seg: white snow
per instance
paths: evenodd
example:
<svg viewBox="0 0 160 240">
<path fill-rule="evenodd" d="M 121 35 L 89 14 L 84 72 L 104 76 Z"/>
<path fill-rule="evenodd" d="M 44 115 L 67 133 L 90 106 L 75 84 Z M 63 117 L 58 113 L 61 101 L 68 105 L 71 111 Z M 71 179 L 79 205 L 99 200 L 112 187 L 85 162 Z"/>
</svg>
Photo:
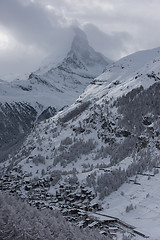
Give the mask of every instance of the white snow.
<svg viewBox="0 0 160 240">
<path fill-rule="evenodd" d="M 107 66 L 105 72 L 94 80 L 94 84 L 88 86 L 85 92 L 81 95 L 81 99 L 86 100 L 92 98 L 100 98 L 104 97 L 109 99 L 113 97 L 115 99 L 124 95 L 125 95 L 133 89 L 143 86 L 144 90 L 148 88 L 155 83 L 155 79 L 148 77 L 148 73 L 150 75 L 153 73 L 159 78 L 160 74 L 159 68 L 160 66 L 160 48 L 156 48 L 156 49 L 141 51 L 128 56 L 123 58 L 118 61 Z M 159 81 L 160 79 L 157 79 Z"/>
<path fill-rule="evenodd" d="M 70 49 L 66 49 L 58 58 L 52 56 L 45 60 L 38 70 L 28 77 L 28 76 L 19 77 L 11 75 L 14 81 L 10 82 L 0 81 L 0 102 L 3 103 L 23 102 L 27 103 L 39 111 L 39 104 L 44 109 L 50 106 L 55 107 L 58 111 L 65 106 L 71 105 L 84 90 L 94 77 L 98 76 L 103 70 L 106 66 L 112 60 L 107 59 L 99 53 L 95 52 L 94 49 L 89 46 L 87 39 L 85 35 L 81 30 L 77 30 L 77 34 L 74 38 Z"/>
<path fill-rule="evenodd" d="M 159 230 L 160 222 L 160 207 L 159 203 L 160 195 L 159 187 L 160 177 L 160 172 L 153 177 L 148 180 L 148 176 L 142 176 L 138 175 L 137 182 L 142 185 L 137 185 L 131 182 L 130 184 L 125 183 L 115 192 L 114 192 L 103 200 L 104 204 L 103 205 L 104 208 L 103 213 L 117 217 L 131 225 L 135 226 L 137 230 L 149 236 L 149 239 L 156 240 L 160 239 L 160 228 Z M 126 207 L 130 205 L 131 203 L 134 209 L 126 213 Z"/>
<path fill-rule="evenodd" d="M 110 164 L 110 158 L 94 160 L 96 152 L 103 144 L 101 140 L 97 137 L 96 131 L 92 130 L 88 135 L 82 134 L 77 136 L 72 130 L 73 125 L 75 127 L 79 126 L 79 122 L 87 118 L 92 111 L 89 108 L 76 118 L 69 121 L 62 126 L 57 124 L 58 118 L 61 118 L 84 102 L 89 100 L 92 106 L 102 104 L 103 100 L 112 99 L 112 103 L 116 99 L 126 94 L 132 90 L 141 86 L 146 89 L 159 80 L 160 71 L 160 48 L 144 51 L 133 54 L 118 61 L 108 66 L 103 74 L 96 78 L 93 83 L 88 86 L 85 91 L 77 100 L 74 104 L 59 113 L 54 117 L 37 125 L 33 131 L 28 137 L 24 146 L 29 147 L 30 145 L 35 147 L 29 154 L 33 156 L 41 153 L 45 158 L 48 154 L 48 160 L 46 159 L 45 164 L 40 164 L 37 166 L 30 162 L 26 163 L 28 157 L 24 157 L 19 163 L 22 167 L 23 171 L 31 172 L 33 176 L 41 176 L 41 170 L 50 167 L 53 170 L 69 171 L 75 167 L 79 172 L 77 175 L 81 182 L 90 174 L 96 172 L 97 176 L 101 174 L 101 170 L 95 168 L 97 163 L 101 163 Z M 137 185 L 132 182 L 123 184 L 118 190 L 103 200 L 104 214 L 113 216 L 123 220 L 129 224 L 136 226 L 137 231 L 141 231 L 153 240 L 160 240 L 160 205 L 159 207 L 160 193 L 159 188 L 160 174 L 158 174 L 148 180 L 148 176 L 142 176 L 138 175 L 137 181 L 141 185 Z M 39 103 L 46 106 L 51 100 L 59 110 L 63 105 L 70 105 L 82 91 L 85 84 L 87 86 L 88 78 L 82 82 L 76 71 L 76 78 L 72 78 L 66 71 L 65 75 L 57 69 L 51 69 L 51 72 L 45 72 L 42 68 L 43 76 L 47 76 L 47 80 L 49 87 L 43 83 L 39 84 L 36 78 L 22 84 L 26 87 L 32 86 L 32 91 L 20 92 L 18 85 L 21 81 L 16 81 L 12 84 L 5 84 L 1 81 L 0 90 L 1 96 L 0 101 L 14 101 L 14 99 L 23 99 L 23 101 L 29 101 L 36 105 L 37 98 Z M 72 138 L 83 139 L 84 142 L 91 138 L 97 143 L 96 148 L 87 155 L 83 155 L 74 162 L 69 163 L 64 169 L 59 163 L 53 167 L 53 162 L 54 158 L 53 151 L 53 147 L 57 150 L 63 140 L 68 136 Z M 112 169 L 117 168 L 126 169 L 132 163 L 133 159 L 129 156 L 115 166 L 112 166 Z M 93 169 L 89 172 L 82 172 L 84 163 L 88 164 L 93 164 Z M 126 207 L 133 204 L 133 210 L 126 212 Z M 116 108 L 112 108 L 112 113 L 116 116 Z M 100 123 L 95 126 L 100 128 Z M 61 81 L 62 77 L 65 77 L 64 81 Z M 51 131 L 56 128 L 54 132 Z M 38 174 L 35 173 L 39 170 Z M 64 92 L 58 91 L 58 89 Z"/>
</svg>

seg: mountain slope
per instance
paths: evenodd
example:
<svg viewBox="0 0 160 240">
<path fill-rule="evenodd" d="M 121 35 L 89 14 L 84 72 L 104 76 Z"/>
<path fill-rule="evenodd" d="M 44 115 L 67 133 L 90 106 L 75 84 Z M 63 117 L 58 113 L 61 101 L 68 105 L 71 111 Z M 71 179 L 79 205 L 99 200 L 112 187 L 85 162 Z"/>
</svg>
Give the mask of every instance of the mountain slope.
<svg viewBox="0 0 160 240">
<path fill-rule="evenodd" d="M 134 159 L 138 159 L 140 154 L 144 155 L 149 154 L 153 155 L 159 151 L 159 139 L 158 128 L 160 110 L 159 105 L 159 86 L 160 82 L 159 75 L 159 56 L 158 58 L 159 48 L 155 50 L 137 53 L 122 59 L 106 69 L 106 72 L 96 79 L 77 100 L 74 104 L 56 115 L 55 117 L 48 120 L 37 125 L 25 143 L 28 149 L 26 158 L 21 152 L 18 157 L 22 154 L 23 162 L 23 166 L 24 170 L 28 169 L 27 165 L 25 161 L 30 155 L 34 156 L 41 155 L 47 158 L 45 166 L 38 166 L 32 169 L 33 177 L 39 167 L 45 168 L 46 173 L 49 166 L 54 169 L 72 168 L 72 165 L 80 167 L 80 171 L 84 170 L 82 165 L 85 163 L 89 164 L 93 163 L 93 159 L 95 159 L 94 166 L 101 162 L 109 166 L 116 164 L 129 156 Z M 140 60 L 141 55 L 145 55 L 145 61 Z M 33 147 L 30 149 L 30 144 Z"/>
<path fill-rule="evenodd" d="M 156 192 L 155 180 L 148 183 L 142 178 L 145 177 L 159 179 L 158 171 L 160 164 L 159 154 L 160 148 L 160 71 L 160 48 L 151 50 L 135 53 L 116 62 L 107 67 L 105 72 L 93 81 L 79 97 L 74 104 L 60 112 L 53 117 L 36 125 L 17 154 L 7 162 L 4 171 L 13 175 L 19 174 L 25 179 L 33 182 L 43 178 L 48 179 L 51 185 L 47 191 L 54 194 L 57 190 L 61 191 L 60 186 L 79 184 L 86 187 L 88 191 L 90 191 L 95 195 L 87 203 L 89 206 L 95 203 L 101 203 L 104 208 L 102 212 L 110 216 L 113 214 L 117 217 L 121 218 L 131 224 L 137 225 L 139 231 L 143 231 L 151 237 L 150 239 L 159 239 L 160 235 L 157 231 L 152 238 L 152 231 L 146 228 L 150 224 L 159 216 L 160 212 L 157 204 L 159 196 Z M 27 197 L 27 192 L 22 185 L 20 192 L 23 196 Z M 144 220 L 142 216 L 147 215 L 149 211 L 150 219 Z M 63 206 L 64 202 L 59 200 L 58 207 Z M 142 239 L 136 235 L 134 239 Z M 136 215 L 140 217 L 136 222 Z M 146 197 L 148 191 L 151 195 Z M 81 202 L 76 202 L 78 207 Z M 155 215 L 155 209 L 159 212 Z M 118 199 L 123 202 L 118 203 Z M 156 224 L 154 229 L 158 229 Z"/>
<path fill-rule="evenodd" d="M 40 121 L 52 116 L 58 111 L 74 102 L 76 99 L 83 91 L 93 78 L 99 75 L 111 60 L 107 59 L 99 53 L 95 52 L 95 50 L 89 46 L 86 36 L 81 30 L 77 29 L 74 37 L 71 48 L 67 55 L 60 62 L 47 64 L 47 66 L 44 64 L 40 69 L 35 72 L 30 74 L 28 80 L 14 80 L 12 83 L 0 82 L 0 95 L 1 129 L 5 126 L 5 131 L 1 131 L 0 149 L 6 148 L 8 152 L 8 146 L 12 145 L 13 147 L 15 142 L 20 140 L 22 136 L 24 137 L 36 120 Z M 27 129 L 23 114 L 24 110 L 27 114 Z M 23 104 L 23 112 L 21 109 Z M 27 111 L 29 107 L 31 111 Z M 5 133 L 9 131 L 9 135 Z M 16 118 L 11 116 L 16 115 Z"/>
<path fill-rule="evenodd" d="M 74 104 L 59 113 L 53 118 L 38 124 L 24 145 L 30 146 L 30 140 L 35 147 L 29 154 L 33 156 L 38 153 L 44 156 L 48 155 L 48 164 L 52 164 L 53 159 L 55 167 L 63 159 L 57 158 L 62 154 L 76 147 L 76 143 L 83 146 L 86 140 L 89 144 L 88 146 L 89 149 L 74 156 L 73 162 L 78 160 L 77 165 L 81 160 L 83 155 L 91 154 L 91 163 L 93 157 L 109 164 L 115 159 L 116 152 L 112 153 L 112 148 L 118 151 L 121 147 L 121 145 L 126 147 L 127 143 L 131 142 L 135 142 L 134 147 L 129 148 L 121 158 L 119 151 L 116 162 L 123 160 L 124 155 L 128 156 L 133 150 L 139 154 L 141 144 L 145 146 L 145 137 L 146 139 L 146 146 L 152 146 L 153 142 L 157 142 L 154 148 L 158 150 L 158 141 L 159 136 L 156 130 L 158 131 L 159 114 L 160 110 L 159 105 L 159 93 L 160 89 L 159 86 L 160 82 L 159 75 L 159 61 L 160 57 L 158 57 L 159 49 L 152 50 L 132 55 L 122 59 L 106 69 L 106 72 L 95 80 L 77 100 Z M 106 156 L 103 160 L 102 152 L 97 153 L 101 147 L 106 148 Z M 141 54 L 149 57 L 142 63 L 139 59 Z M 65 165 L 70 165 L 71 159 L 64 158 Z M 44 150 L 37 150 L 40 144 Z M 153 139 L 150 137 L 157 134 Z M 95 157 L 98 153 L 100 157 Z M 114 76 L 118 75 L 118 79 Z M 127 65 L 124 66 L 124 61 Z M 135 61 L 137 66 L 135 67 Z M 139 66 L 137 63 L 139 61 Z"/>
<path fill-rule="evenodd" d="M 34 179 L 42 177 L 47 178 L 52 177 L 52 185 L 49 191 L 54 192 L 56 187 L 58 188 L 60 184 L 73 184 L 79 182 L 95 193 L 97 197 L 90 201 L 93 203 L 101 201 L 105 209 L 107 208 L 106 202 L 107 196 L 118 189 L 123 183 L 130 181 L 138 185 L 136 175 L 149 174 L 155 176 L 158 172 L 158 168 L 160 165 L 159 155 L 160 147 L 160 96 L 160 48 L 151 50 L 135 53 L 116 62 L 107 67 L 105 72 L 93 81 L 79 97 L 74 104 L 60 112 L 56 116 L 36 125 L 32 132 L 28 137 L 20 150 L 13 159 L 10 158 L 11 165 L 6 162 L 6 168 L 8 165 L 8 171 L 12 170 L 13 175 L 15 170 L 27 178 Z M 140 209 L 141 200 L 137 202 L 137 208 Z"/>
</svg>

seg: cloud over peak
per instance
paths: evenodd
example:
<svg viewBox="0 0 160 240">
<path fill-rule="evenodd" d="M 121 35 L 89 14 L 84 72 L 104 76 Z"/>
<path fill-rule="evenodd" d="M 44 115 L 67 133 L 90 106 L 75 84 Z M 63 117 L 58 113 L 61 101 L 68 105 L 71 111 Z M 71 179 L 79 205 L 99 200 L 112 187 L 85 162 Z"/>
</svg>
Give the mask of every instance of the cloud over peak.
<svg viewBox="0 0 160 240">
<path fill-rule="evenodd" d="M 50 54 L 58 55 L 65 51 L 70 45 L 74 35 L 73 26 L 78 26 L 86 32 L 89 42 L 97 51 L 100 51 L 108 57 L 113 59 L 117 59 L 123 56 L 138 50 L 155 47 L 160 45 L 160 34 L 157 28 L 160 19 L 159 12 L 160 3 L 159 0 L 152 1 L 148 0 L 135 1 L 115 0 L 48 0 L 0 0 L 0 66 L 1 64 L 0 74 L 3 72 L 17 71 L 18 72 L 31 71 L 37 68 L 43 58 Z"/>
</svg>

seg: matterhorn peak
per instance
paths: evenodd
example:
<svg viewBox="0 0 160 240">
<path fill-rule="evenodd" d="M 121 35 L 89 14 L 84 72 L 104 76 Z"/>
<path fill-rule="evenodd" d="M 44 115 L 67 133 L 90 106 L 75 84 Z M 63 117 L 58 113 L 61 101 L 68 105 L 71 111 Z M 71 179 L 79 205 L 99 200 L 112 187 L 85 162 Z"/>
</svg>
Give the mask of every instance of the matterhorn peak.
<svg viewBox="0 0 160 240">
<path fill-rule="evenodd" d="M 74 28 L 74 31 L 75 35 L 72 42 L 71 46 L 71 50 L 77 52 L 75 53 L 82 52 L 80 53 L 84 52 L 89 49 L 90 46 L 89 45 L 86 34 L 79 28 Z"/>
<path fill-rule="evenodd" d="M 67 60 L 67 66 L 71 65 L 70 66 L 71 69 L 74 65 L 74 72 L 78 70 L 85 72 L 85 75 L 86 73 L 88 77 L 94 78 L 103 72 L 104 68 L 113 61 L 109 60 L 111 59 L 108 59 L 100 53 L 95 51 L 89 44 L 87 37 L 84 31 L 83 31 L 79 28 L 74 28 L 75 35 L 72 42 L 70 51 L 68 52 L 67 57 L 65 60 Z M 71 63 L 73 63 L 68 65 L 69 61 Z"/>
<path fill-rule="evenodd" d="M 69 47 L 68 51 L 64 53 L 60 56 L 55 59 L 53 55 L 47 58 L 46 60 L 41 66 L 35 73 L 38 75 L 47 74 L 51 70 L 60 69 L 69 73 L 79 74 L 83 76 L 85 75 L 90 78 L 94 78 L 101 74 L 108 64 L 112 63 L 112 61 L 104 56 L 100 53 L 95 51 L 90 45 L 88 41 L 87 37 L 84 31 L 77 27 L 76 26 L 73 30 L 74 32 L 74 36 L 70 46 Z"/>
</svg>

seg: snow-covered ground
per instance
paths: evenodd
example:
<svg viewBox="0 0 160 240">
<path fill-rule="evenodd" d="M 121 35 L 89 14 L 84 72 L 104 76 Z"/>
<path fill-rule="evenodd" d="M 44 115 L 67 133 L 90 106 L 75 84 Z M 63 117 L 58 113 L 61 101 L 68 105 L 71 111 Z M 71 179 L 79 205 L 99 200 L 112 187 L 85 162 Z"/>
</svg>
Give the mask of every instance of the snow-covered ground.
<svg viewBox="0 0 160 240">
<path fill-rule="evenodd" d="M 136 182 L 141 184 L 135 184 L 132 182 L 123 184 L 118 190 L 114 192 L 109 196 L 104 199 L 103 204 L 104 209 L 102 213 L 116 217 L 117 217 L 129 224 L 135 226 L 137 230 L 143 233 L 149 237 L 149 239 L 158 240 L 160 239 L 160 195 L 159 187 L 160 179 L 160 172 L 154 176 L 145 176 L 137 175 Z M 127 212 L 126 207 L 131 205 L 132 203 L 133 208 Z"/>
</svg>

